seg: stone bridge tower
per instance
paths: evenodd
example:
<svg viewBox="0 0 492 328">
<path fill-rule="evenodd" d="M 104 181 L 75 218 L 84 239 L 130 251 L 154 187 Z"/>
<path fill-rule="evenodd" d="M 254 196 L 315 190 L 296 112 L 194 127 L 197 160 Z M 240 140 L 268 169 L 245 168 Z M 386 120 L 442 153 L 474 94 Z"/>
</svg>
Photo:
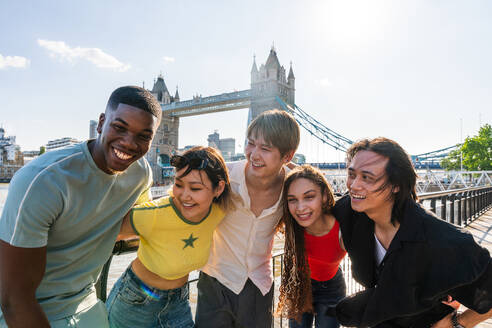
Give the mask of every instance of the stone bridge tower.
<svg viewBox="0 0 492 328">
<path fill-rule="evenodd" d="M 255 59 L 254 60 L 251 71 L 251 105 L 248 118 L 248 125 L 257 116 L 264 111 L 280 107 L 274 97 L 278 96 L 289 104 L 295 104 L 295 77 L 293 72 L 291 63 L 288 76 L 284 67 L 280 65 L 275 48 L 272 47 L 268 57 L 266 63 L 261 65 L 258 70 Z"/>
<path fill-rule="evenodd" d="M 157 130 L 151 146 L 146 156 L 147 159 L 152 168 L 154 181 L 160 183 L 164 182 L 165 178 L 162 177 L 163 172 L 159 164 L 160 163 L 168 164 L 171 156 L 173 155 L 178 148 L 179 117 L 176 117 L 163 114 L 162 117 L 161 122 Z M 171 96 L 164 81 L 162 74 L 160 74 L 154 84 L 151 92 L 157 99 L 161 105 L 168 104 L 179 101 L 179 95 L 177 87 L 174 96 Z"/>
</svg>

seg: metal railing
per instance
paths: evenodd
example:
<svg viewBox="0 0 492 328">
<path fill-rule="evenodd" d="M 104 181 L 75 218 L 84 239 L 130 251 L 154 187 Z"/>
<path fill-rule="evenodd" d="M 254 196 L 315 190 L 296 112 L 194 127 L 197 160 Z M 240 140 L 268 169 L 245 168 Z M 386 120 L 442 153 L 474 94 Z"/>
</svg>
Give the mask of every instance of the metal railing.
<svg viewBox="0 0 492 328">
<path fill-rule="evenodd" d="M 447 222 L 463 227 L 469 224 L 492 207 L 492 187 L 484 187 L 480 188 L 475 188 L 463 189 L 445 192 L 436 192 L 421 194 L 419 196 L 419 202 L 425 207 L 436 214 L 436 216 Z M 113 251 L 113 255 L 104 266 L 101 274 L 96 284 L 97 294 L 100 299 L 105 301 L 107 296 L 107 280 L 110 267 L 113 256 L 134 252 L 138 249 L 139 241 L 138 239 L 116 241 Z M 364 289 L 352 278 L 350 259 L 346 256 L 341 264 L 347 287 L 347 296 Z M 272 261 L 274 280 L 274 300 L 278 299 L 278 288 L 283 270 L 283 253 L 279 252 L 272 257 Z M 274 320 L 274 327 L 284 327 L 287 320 L 281 317 Z M 197 279 L 190 279 L 188 284 L 196 283 Z M 272 313 L 275 313 L 274 308 L 272 308 Z"/>
<path fill-rule="evenodd" d="M 492 207 L 492 187 L 475 187 L 477 188 L 460 189 L 449 191 L 425 193 L 418 195 L 420 203 L 433 212 L 441 219 L 447 222 L 463 227 L 467 225 Z"/>
</svg>

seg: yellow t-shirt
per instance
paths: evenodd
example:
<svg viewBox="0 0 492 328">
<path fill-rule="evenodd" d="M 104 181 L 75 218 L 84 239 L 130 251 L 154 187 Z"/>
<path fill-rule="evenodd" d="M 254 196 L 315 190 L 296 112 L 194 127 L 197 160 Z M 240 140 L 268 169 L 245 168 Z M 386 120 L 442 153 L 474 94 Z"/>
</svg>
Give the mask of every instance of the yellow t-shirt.
<svg viewBox="0 0 492 328">
<path fill-rule="evenodd" d="M 130 220 L 134 229 L 140 237 L 140 243 L 137 256 L 147 269 L 163 278 L 171 280 L 180 278 L 192 271 L 200 268 L 206 264 L 208 259 L 214 230 L 223 218 L 225 214 L 217 204 L 213 203 L 208 214 L 199 222 L 191 222 L 184 218 L 173 203 L 172 198 L 168 196 L 136 206 L 132 209 Z"/>
</svg>

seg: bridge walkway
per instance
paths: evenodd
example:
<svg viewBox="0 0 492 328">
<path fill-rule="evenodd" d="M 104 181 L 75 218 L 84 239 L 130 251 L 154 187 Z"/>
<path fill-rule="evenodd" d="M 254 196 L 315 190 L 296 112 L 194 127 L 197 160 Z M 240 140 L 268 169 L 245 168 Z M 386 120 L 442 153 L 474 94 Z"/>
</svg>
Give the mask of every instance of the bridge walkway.
<svg viewBox="0 0 492 328">
<path fill-rule="evenodd" d="M 492 209 L 490 209 L 483 214 L 477 219 L 467 226 L 465 229 L 470 232 L 473 236 L 476 242 L 488 249 L 490 254 L 492 254 Z M 476 326 L 480 328 L 492 328 L 492 318 Z"/>
</svg>

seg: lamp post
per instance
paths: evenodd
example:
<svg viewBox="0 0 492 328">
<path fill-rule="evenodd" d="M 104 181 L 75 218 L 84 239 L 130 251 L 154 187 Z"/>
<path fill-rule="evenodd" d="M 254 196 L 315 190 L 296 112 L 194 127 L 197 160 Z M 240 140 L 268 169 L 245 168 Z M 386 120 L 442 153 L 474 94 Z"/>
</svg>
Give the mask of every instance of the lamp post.
<svg viewBox="0 0 492 328">
<path fill-rule="evenodd" d="M 460 170 L 462 173 L 463 169 L 463 159 L 462 148 L 460 145 Z M 461 146 L 463 144 L 462 137 L 462 130 L 463 120 L 464 119 L 460 118 L 460 142 Z"/>
</svg>

